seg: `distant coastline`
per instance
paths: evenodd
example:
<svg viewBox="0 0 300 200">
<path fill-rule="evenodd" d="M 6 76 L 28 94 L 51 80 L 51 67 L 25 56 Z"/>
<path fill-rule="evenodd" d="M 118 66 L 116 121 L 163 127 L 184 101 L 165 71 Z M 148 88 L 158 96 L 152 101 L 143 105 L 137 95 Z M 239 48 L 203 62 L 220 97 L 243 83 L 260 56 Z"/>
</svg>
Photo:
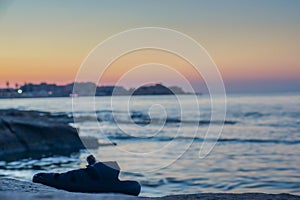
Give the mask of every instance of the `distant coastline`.
<svg viewBox="0 0 300 200">
<path fill-rule="evenodd" d="M 192 93 L 185 92 L 181 87 L 175 86 L 167 87 L 160 83 L 156 84 L 149 85 L 145 85 L 138 88 L 132 88 L 128 90 L 121 86 L 98 86 L 94 83 L 88 82 L 83 82 L 81 83 L 72 83 L 64 85 L 60 85 L 44 83 L 36 84 L 29 83 L 15 88 L 0 88 L 0 98 L 26 98 L 61 97 L 68 97 L 91 96 L 111 96 L 142 95 L 187 95 Z"/>
</svg>

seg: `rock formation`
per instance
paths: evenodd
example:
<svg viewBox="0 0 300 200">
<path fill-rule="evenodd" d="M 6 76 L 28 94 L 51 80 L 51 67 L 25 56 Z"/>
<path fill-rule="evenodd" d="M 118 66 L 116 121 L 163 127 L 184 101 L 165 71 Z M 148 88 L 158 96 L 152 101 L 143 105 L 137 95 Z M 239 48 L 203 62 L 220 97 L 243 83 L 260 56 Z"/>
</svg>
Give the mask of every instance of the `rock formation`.
<svg viewBox="0 0 300 200">
<path fill-rule="evenodd" d="M 24 157 L 31 157 L 55 154 L 67 154 L 85 148 L 79 137 L 76 129 L 67 124 L 72 121 L 72 118 L 64 114 L 56 115 L 47 112 L 29 111 L 20 111 L 11 109 L 9 110 L 0 110 L 0 160 L 15 160 Z"/>
</svg>

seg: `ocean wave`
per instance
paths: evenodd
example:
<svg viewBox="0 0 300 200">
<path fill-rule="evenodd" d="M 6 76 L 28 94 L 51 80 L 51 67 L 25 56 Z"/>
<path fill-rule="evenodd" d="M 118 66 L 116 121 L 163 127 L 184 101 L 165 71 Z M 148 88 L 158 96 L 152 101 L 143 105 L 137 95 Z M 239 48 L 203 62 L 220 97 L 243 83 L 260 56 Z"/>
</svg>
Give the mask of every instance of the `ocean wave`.
<svg viewBox="0 0 300 200">
<path fill-rule="evenodd" d="M 98 121 L 101 122 L 107 122 L 116 123 L 129 124 L 133 123 L 137 125 L 151 125 L 172 124 L 183 124 L 187 125 L 191 124 L 193 125 L 198 124 L 199 126 L 204 125 L 211 125 L 209 124 L 216 125 L 234 125 L 238 123 L 237 121 L 226 120 L 224 121 L 220 120 L 212 121 L 208 120 L 192 121 L 186 121 L 174 118 L 168 118 L 164 120 L 164 119 L 157 118 L 153 118 L 149 120 L 132 120 L 134 121 L 123 119 L 110 119 L 110 120 L 98 118 Z"/>
<path fill-rule="evenodd" d="M 218 120 L 212 121 L 208 119 L 200 120 L 181 120 L 180 117 L 168 117 L 164 119 L 162 118 L 150 118 L 150 116 L 145 114 L 141 113 L 134 112 L 128 117 L 126 113 L 122 112 L 116 113 L 118 114 L 114 114 L 112 113 L 114 112 L 106 110 L 108 111 L 97 111 L 97 116 L 96 116 L 92 114 L 84 113 L 78 114 L 74 117 L 77 123 L 78 122 L 94 121 L 103 122 L 118 123 L 127 124 L 131 124 L 133 123 L 139 125 L 148 125 L 153 124 L 151 125 L 172 124 L 184 124 L 189 125 L 187 124 L 209 125 L 211 124 L 216 125 L 234 125 L 239 122 L 232 120 L 224 120 L 226 121 Z"/>
<path fill-rule="evenodd" d="M 141 185 L 149 187 L 157 187 L 162 185 L 167 184 L 167 180 L 165 179 L 161 179 L 157 180 L 144 180 L 140 181 Z"/>
<path fill-rule="evenodd" d="M 236 121 L 228 120 L 223 121 L 221 120 L 214 121 L 206 120 L 200 120 L 199 123 L 199 125 L 203 125 L 214 124 L 220 124 L 229 125 L 233 125 L 239 122 Z"/>
<path fill-rule="evenodd" d="M 294 145 L 300 144 L 300 140 L 289 140 L 263 139 L 249 139 L 229 138 L 218 138 L 220 139 L 214 138 L 209 138 L 191 137 L 180 136 L 178 137 L 135 137 L 128 135 L 123 134 L 125 135 L 118 134 L 120 135 L 112 136 L 108 136 L 109 139 L 124 140 L 150 140 L 157 141 L 166 142 L 174 140 L 178 141 L 183 140 L 192 140 L 195 142 L 201 142 L 205 141 L 209 142 L 213 142 L 217 141 L 219 143 L 260 143 L 275 144 Z"/>
<path fill-rule="evenodd" d="M 54 156 L 52 157 L 47 157 L 40 159 L 24 159 L 16 161 L 10 162 L 4 162 L 0 163 L 0 169 L 13 170 L 28 170 L 32 169 L 35 170 L 54 169 L 64 166 L 65 167 L 74 165 L 74 163 L 79 163 L 79 162 L 78 158 L 66 157 L 58 156 Z"/>
<path fill-rule="evenodd" d="M 218 142 L 227 142 L 244 143 L 263 143 L 280 144 L 293 145 L 300 144 L 300 140 L 279 140 L 273 139 L 269 140 L 261 139 L 218 139 Z"/>
<path fill-rule="evenodd" d="M 242 115 L 245 117 L 252 117 L 257 118 L 262 117 L 267 115 L 259 112 L 247 112 Z"/>
</svg>

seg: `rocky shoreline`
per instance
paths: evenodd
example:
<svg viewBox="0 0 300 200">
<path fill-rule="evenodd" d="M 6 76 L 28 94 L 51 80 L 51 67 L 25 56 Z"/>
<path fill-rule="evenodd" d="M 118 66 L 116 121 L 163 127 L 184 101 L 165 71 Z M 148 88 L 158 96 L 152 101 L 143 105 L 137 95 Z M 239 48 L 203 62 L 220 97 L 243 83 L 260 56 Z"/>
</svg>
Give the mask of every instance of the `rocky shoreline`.
<svg viewBox="0 0 300 200">
<path fill-rule="evenodd" d="M 238 194 L 230 193 L 210 193 L 190 194 L 172 195 L 161 197 L 137 197 L 120 194 L 97 194 L 77 193 L 73 193 L 59 190 L 39 184 L 34 183 L 27 181 L 22 181 L 13 179 L 3 178 L 0 181 L 0 200 L 7 200 L 22 199 L 27 200 L 44 199 L 83 199 L 81 200 L 90 199 L 104 199 L 108 200 L 113 199 L 149 199 L 174 200 L 187 199 L 191 200 L 198 199 L 208 200 L 219 199 L 227 200 L 242 199 L 249 199 L 255 200 L 268 199 L 283 200 L 288 199 L 295 200 L 299 200 L 300 196 L 293 195 L 287 194 L 276 194 L 254 193 L 236 193 Z"/>
<path fill-rule="evenodd" d="M 39 157 L 56 154 L 63 155 L 67 155 L 85 148 L 75 128 L 70 126 L 69 123 L 73 121 L 72 117 L 62 114 L 54 115 L 48 112 L 30 111 L 21 111 L 13 109 L 7 110 L 0 110 L 0 160 L 15 160 L 28 157 Z"/>
</svg>

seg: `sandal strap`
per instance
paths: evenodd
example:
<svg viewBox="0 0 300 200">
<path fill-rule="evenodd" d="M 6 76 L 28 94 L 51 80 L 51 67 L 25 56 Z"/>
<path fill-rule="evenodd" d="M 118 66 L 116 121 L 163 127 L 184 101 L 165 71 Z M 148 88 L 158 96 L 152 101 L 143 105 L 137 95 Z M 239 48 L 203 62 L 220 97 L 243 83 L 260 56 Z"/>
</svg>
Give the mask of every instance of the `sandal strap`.
<svg viewBox="0 0 300 200">
<path fill-rule="evenodd" d="M 90 166 L 95 169 L 102 179 L 103 178 L 105 180 L 118 180 L 118 177 L 120 172 L 120 168 L 117 162 L 111 161 L 109 162 L 98 162 L 93 165 Z"/>
</svg>

